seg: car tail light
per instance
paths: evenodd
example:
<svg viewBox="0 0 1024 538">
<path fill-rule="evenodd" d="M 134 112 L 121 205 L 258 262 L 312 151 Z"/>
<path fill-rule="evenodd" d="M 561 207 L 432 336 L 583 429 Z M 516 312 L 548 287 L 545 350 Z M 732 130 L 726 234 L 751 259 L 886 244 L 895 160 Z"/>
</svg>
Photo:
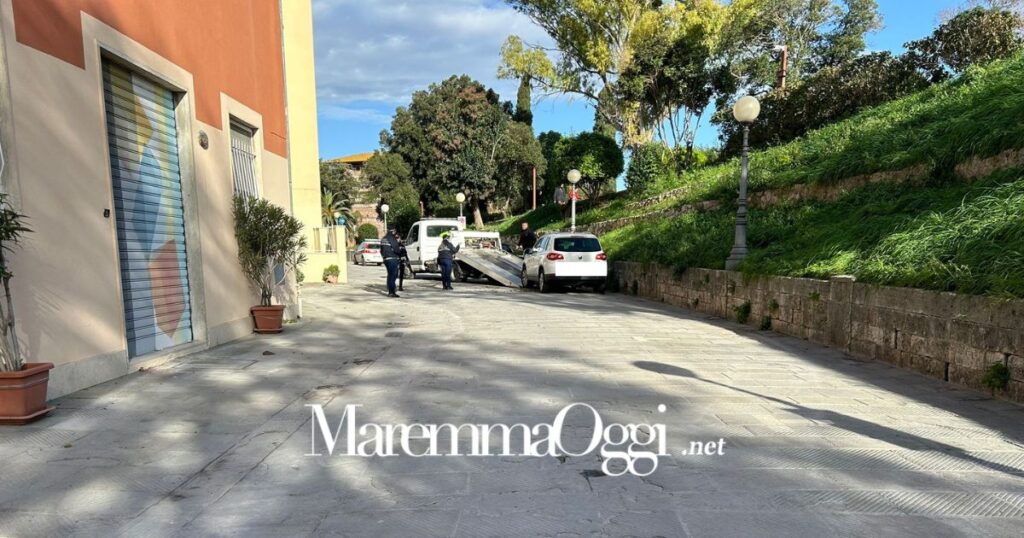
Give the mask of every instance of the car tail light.
<svg viewBox="0 0 1024 538">
<path fill-rule="evenodd" d="M 607 260 L 607 255 L 603 252 L 601 252 L 596 255 L 596 259 L 599 260 Z"/>
<path fill-rule="evenodd" d="M 553 252 L 546 255 L 546 259 L 553 261 L 560 260 L 564 260 L 564 256 L 562 254 Z"/>
</svg>

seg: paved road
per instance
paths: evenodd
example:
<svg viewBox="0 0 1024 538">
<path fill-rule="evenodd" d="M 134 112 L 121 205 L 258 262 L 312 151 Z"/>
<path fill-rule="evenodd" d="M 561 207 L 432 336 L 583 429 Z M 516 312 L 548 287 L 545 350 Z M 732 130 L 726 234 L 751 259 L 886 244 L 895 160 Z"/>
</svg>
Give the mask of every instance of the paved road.
<svg viewBox="0 0 1024 538">
<path fill-rule="evenodd" d="M 483 285 L 457 285 L 454 292 L 441 292 L 439 281 L 414 280 L 402 300 L 383 298 L 383 269 L 353 267 L 351 285 L 305 289 L 306 318 L 281 336 L 251 338 L 74 394 L 59 401 L 58 412 L 34 426 L 0 431 L 0 535 L 275 536 L 330 535 L 380 536 L 1019 536 L 1024 526 L 1024 413 L 1021 408 L 877 363 L 856 361 L 801 341 L 619 295 L 557 294 L 550 296 Z M 558 410 L 570 402 L 591 403 L 608 423 L 664 422 L 669 453 L 651 476 L 603 476 L 599 457 L 311 457 L 310 403 L 320 403 L 335 424 L 346 404 L 361 404 L 359 422 L 404 423 L 550 423 Z M 567 445 L 587 438 L 587 421 L 574 412 L 565 427 Z M 694 441 L 725 441 L 722 455 L 682 456 Z"/>
</svg>

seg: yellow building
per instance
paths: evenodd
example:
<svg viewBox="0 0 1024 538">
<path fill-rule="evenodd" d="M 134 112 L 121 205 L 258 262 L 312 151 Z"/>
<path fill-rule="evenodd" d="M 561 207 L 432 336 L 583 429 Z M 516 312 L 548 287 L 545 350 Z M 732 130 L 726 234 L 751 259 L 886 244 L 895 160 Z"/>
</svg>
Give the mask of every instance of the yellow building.
<svg viewBox="0 0 1024 538">
<path fill-rule="evenodd" d="M 340 272 L 338 283 L 348 282 L 344 248 L 347 243 L 343 227 L 324 228 L 321 206 L 316 95 L 311 3 L 307 0 L 282 2 L 282 22 L 284 29 L 284 49 L 286 92 L 288 100 L 287 113 L 290 173 L 294 214 L 303 223 L 310 249 L 307 253 L 308 261 L 301 269 L 307 282 L 319 282 L 325 268 L 331 265 L 338 265 Z"/>
</svg>

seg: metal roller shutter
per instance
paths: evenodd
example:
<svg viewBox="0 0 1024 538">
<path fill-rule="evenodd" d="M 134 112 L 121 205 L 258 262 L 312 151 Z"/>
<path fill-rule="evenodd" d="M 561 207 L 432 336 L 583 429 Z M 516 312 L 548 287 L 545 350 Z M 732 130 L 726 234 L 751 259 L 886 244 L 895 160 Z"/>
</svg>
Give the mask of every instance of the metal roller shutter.
<svg viewBox="0 0 1024 538">
<path fill-rule="evenodd" d="M 183 198 L 180 177 L 173 93 L 139 74 L 112 63 L 104 63 L 104 90 L 120 264 L 129 356 L 134 357 L 193 341 L 184 220 Z"/>
</svg>

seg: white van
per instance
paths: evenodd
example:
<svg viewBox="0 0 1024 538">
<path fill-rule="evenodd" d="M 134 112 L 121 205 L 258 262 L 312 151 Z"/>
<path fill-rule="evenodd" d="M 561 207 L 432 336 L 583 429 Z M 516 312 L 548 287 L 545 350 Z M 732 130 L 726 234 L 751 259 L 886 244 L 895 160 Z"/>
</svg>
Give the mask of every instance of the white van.
<svg viewBox="0 0 1024 538">
<path fill-rule="evenodd" d="M 411 268 L 414 273 L 428 272 L 433 273 L 438 273 L 437 258 L 438 248 L 441 243 L 441 233 L 462 230 L 463 226 L 458 219 L 425 219 L 415 223 L 404 238 Z"/>
</svg>

